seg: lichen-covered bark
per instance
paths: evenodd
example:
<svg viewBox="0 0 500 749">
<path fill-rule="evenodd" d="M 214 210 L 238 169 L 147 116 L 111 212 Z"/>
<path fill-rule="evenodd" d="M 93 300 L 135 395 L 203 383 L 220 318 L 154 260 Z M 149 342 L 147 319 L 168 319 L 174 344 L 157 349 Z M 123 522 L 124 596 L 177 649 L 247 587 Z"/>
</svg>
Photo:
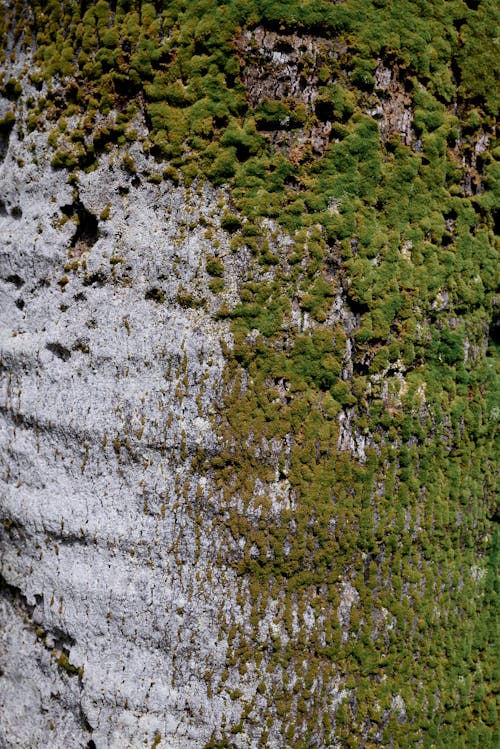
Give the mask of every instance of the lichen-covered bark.
<svg viewBox="0 0 500 749">
<path fill-rule="evenodd" d="M 497 594 L 498 328 L 498 257 L 495 243 L 496 105 L 491 83 L 493 3 L 397 3 L 387 7 L 364 0 L 341 3 L 179 2 L 17 2 L 0 3 L 3 46 L 0 110 L 1 511 L 2 632 L 0 745 L 27 747 L 303 748 L 308 747 L 487 747 L 497 742 L 494 674 Z"/>
<path fill-rule="evenodd" d="M 1 219 L 2 337 L 2 575 L 15 596 L 5 598 L 2 623 L 8 646 L 2 652 L 2 744 L 7 746 L 82 747 L 91 737 L 97 746 L 137 746 L 161 734 L 169 747 L 203 745 L 223 716 L 237 716 L 240 710 L 214 689 L 225 666 L 226 641 L 220 632 L 220 617 L 235 604 L 231 597 L 232 574 L 216 570 L 217 538 L 205 531 L 198 512 L 208 491 L 206 479 L 192 470 L 192 460 L 201 446 L 209 455 L 217 446 L 210 420 L 223 366 L 221 343 L 228 338 L 227 324 L 215 322 L 205 309 L 183 306 L 182 290 L 210 299 L 204 258 L 210 246 L 204 234 L 208 225 L 220 232 L 216 192 L 207 187 L 198 192 L 134 182 L 112 159 L 103 159 L 98 170 L 71 187 L 64 173 L 53 174 L 45 139 L 33 134 L 20 143 L 14 135 L 0 172 L 5 211 Z M 97 239 L 91 247 L 72 241 L 82 224 L 67 206 L 84 206 L 87 214 L 97 218 Z M 136 159 L 145 169 L 148 163 L 139 153 Z M 98 218 L 107 204 L 109 216 Z M 16 161 L 31 154 L 22 167 Z M 195 226 L 183 235 L 182 226 Z"/>
</svg>

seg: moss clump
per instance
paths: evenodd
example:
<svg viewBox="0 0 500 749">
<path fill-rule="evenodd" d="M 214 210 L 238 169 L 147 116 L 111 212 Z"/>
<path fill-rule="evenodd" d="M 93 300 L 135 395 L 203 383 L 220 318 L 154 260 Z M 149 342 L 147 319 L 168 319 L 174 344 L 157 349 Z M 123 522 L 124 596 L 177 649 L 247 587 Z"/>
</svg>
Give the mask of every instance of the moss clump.
<svg viewBox="0 0 500 749">
<path fill-rule="evenodd" d="M 79 156 L 74 150 L 58 149 L 55 153 L 51 160 L 51 166 L 55 169 L 66 169 L 71 170 L 79 165 Z"/>
<path fill-rule="evenodd" d="M 81 679 L 83 676 L 83 667 L 77 667 L 70 663 L 68 656 L 64 652 L 60 651 L 54 651 L 54 657 L 56 657 L 58 666 L 64 670 L 67 674 L 72 675 L 78 675 Z"/>
<path fill-rule="evenodd" d="M 1 91 L 3 96 L 12 101 L 16 101 L 21 95 L 22 91 L 22 87 L 19 81 L 11 77 L 1 86 Z"/>
<path fill-rule="evenodd" d="M 111 211 L 111 202 L 108 201 L 105 206 L 101 212 L 99 217 L 101 221 L 106 221 L 109 219 Z"/>
<path fill-rule="evenodd" d="M 188 292 L 180 290 L 177 296 L 177 301 L 180 306 L 186 308 L 196 309 L 201 307 L 205 305 L 205 300 L 197 298 L 192 294 Z"/>
<path fill-rule="evenodd" d="M 146 291 L 145 295 L 145 299 L 153 301 L 158 304 L 162 304 L 165 300 L 165 293 L 161 289 L 154 287 L 156 288 L 151 288 Z M 111 261 L 120 262 L 124 262 L 119 258 L 112 258 Z"/>
<path fill-rule="evenodd" d="M 10 109 L 4 116 L 4 117 L 0 119 L 0 137 L 10 134 L 10 133 L 14 126 L 16 120 L 14 112 Z"/>
<path fill-rule="evenodd" d="M 126 154 L 124 158 L 122 163 L 124 170 L 128 172 L 131 175 L 135 175 L 137 171 L 134 159 L 128 154 Z"/>
<path fill-rule="evenodd" d="M 221 227 L 227 231 L 233 233 L 238 230 L 243 226 L 239 217 L 226 211 L 221 218 Z"/>
<path fill-rule="evenodd" d="M 206 264 L 206 270 L 209 275 L 221 278 L 224 274 L 224 267 L 222 262 L 220 258 L 214 257 L 208 257 Z"/>
</svg>

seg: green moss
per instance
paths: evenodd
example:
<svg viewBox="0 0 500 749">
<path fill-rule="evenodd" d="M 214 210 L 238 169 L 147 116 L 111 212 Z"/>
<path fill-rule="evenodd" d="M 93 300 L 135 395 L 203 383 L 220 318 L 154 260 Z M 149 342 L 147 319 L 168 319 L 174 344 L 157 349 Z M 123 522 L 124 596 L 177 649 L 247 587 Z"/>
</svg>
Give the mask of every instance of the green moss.
<svg viewBox="0 0 500 749">
<path fill-rule="evenodd" d="M 224 267 L 222 262 L 220 258 L 214 257 L 208 257 L 206 263 L 206 270 L 209 275 L 217 277 L 222 277 L 224 274 Z"/>
<path fill-rule="evenodd" d="M 42 109 L 54 122 L 69 110 L 83 121 L 72 133 L 53 135 L 55 168 L 88 168 L 96 155 L 122 141 L 138 111 L 145 106 L 149 130 L 142 146 L 158 160 L 163 179 L 190 184 L 207 180 L 229 188 L 231 208 L 220 217 L 236 255 L 245 245 L 254 258 L 239 285 L 239 301 L 218 311 L 231 325 L 235 348 L 225 350 L 224 403 L 216 426 L 221 451 L 198 461 L 219 486 L 219 516 L 202 518 L 215 523 L 222 565 L 231 566 L 252 611 L 246 641 L 235 631 L 227 667 L 236 670 L 253 657 L 265 675 L 258 711 L 226 729 L 229 735 L 260 724 L 262 747 L 271 728 L 290 746 L 372 743 L 400 746 L 493 746 L 493 613 L 497 598 L 491 528 L 499 362 L 497 345 L 483 345 L 497 303 L 498 263 L 493 237 L 499 167 L 492 134 L 497 108 L 493 78 L 495 10 L 490 0 L 475 3 L 350 0 L 346 2 L 197 2 L 87 4 L 83 16 L 76 4 L 31 3 L 37 29 L 38 84 L 57 75 L 66 93 L 50 95 L 39 113 L 28 110 L 28 130 L 36 129 Z M 273 32 L 288 55 L 286 34 L 320 36 L 333 49 L 315 62 L 301 52 L 299 84 L 313 87 L 315 99 L 254 97 L 245 94 L 245 53 L 237 50 L 238 35 L 259 25 Z M 402 138 L 388 121 L 380 130 L 376 114 L 395 105 L 410 114 L 412 131 Z M 342 631 L 337 613 L 345 577 L 360 595 L 351 610 L 349 634 Z M 328 685 L 337 675 L 357 697 L 330 714 Z M 257 631 L 271 597 L 278 624 L 287 632 L 263 642 Z M 224 263 L 212 256 L 206 265 L 213 293 L 223 289 Z M 266 216 L 291 237 L 285 251 L 277 249 Z M 329 122 L 325 145 L 315 152 L 309 136 Z M 323 613 L 308 630 L 300 621 L 307 605 Z M 205 302 L 179 289 L 178 304 L 193 309 Z M 206 747 L 232 746 L 221 725 Z M 392 706 L 395 694 L 404 698 L 407 720 L 402 724 Z M 277 511 L 269 497 L 275 485 L 289 493 Z M 120 111 L 116 124 L 103 126 L 97 112 Z M 15 124 L 14 108 L 0 128 L 5 138 Z M 391 88 L 381 88 L 381 68 L 392 70 Z M 474 580 L 468 572 L 474 565 L 487 576 Z M 151 290 L 151 300 L 163 302 L 160 291 Z M 293 696 L 285 687 L 294 675 Z M 10 99 L 18 105 L 15 82 Z"/>
<path fill-rule="evenodd" d="M 9 109 L 2 119 L 0 119 L 0 135 L 4 135 L 9 134 L 14 126 L 16 120 L 14 112 Z"/>
<path fill-rule="evenodd" d="M 78 166 L 80 161 L 80 155 L 76 151 L 63 148 L 59 148 L 55 153 L 51 160 L 51 166 L 55 169 L 66 169 L 71 170 Z"/>
<path fill-rule="evenodd" d="M 239 217 L 226 211 L 221 218 L 221 227 L 232 234 L 243 226 Z"/>
<path fill-rule="evenodd" d="M 203 306 L 205 303 L 204 299 L 199 299 L 193 296 L 193 294 L 183 291 L 179 291 L 177 297 L 177 301 L 180 306 L 186 308 L 190 308 L 195 309 Z"/>
<path fill-rule="evenodd" d="M 145 294 L 145 299 L 153 301 L 158 304 L 162 304 L 165 300 L 165 293 L 160 289 L 155 287 L 147 290 Z M 114 262 L 122 262 L 121 258 L 117 258 Z"/>
<path fill-rule="evenodd" d="M 68 656 L 64 652 L 60 651 L 55 651 L 55 655 L 57 656 L 57 662 L 58 666 L 64 670 L 67 674 L 72 675 L 78 675 L 81 679 L 83 676 L 83 667 L 77 667 L 70 663 Z"/>
<path fill-rule="evenodd" d="M 100 214 L 99 218 L 104 221 L 108 220 L 110 216 L 111 206 L 111 202 L 108 201 L 103 209 Z"/>
<path fill-rule="evenodd" d="M 122 163 L 123 167 L 128 173 L 132 175 L 136 174 L 136 170 L 137 171 L 134 159 L 128 154 L 126 154 L 124 158 Z"/>
<path fill-rule="evenodd" d="M 22 87 L 19 81 L 11 77 L 1 86 L 2 95 L 8 99 L 12 101 L 16 101 L 20 96 L 22 92 Z"/>
<path fill-rule="evenodd" d="M 213 278 L 209 283 L 209 288 L 211 292 L 216 294 L 222 292 L 224 288 L 224 282 L 222 278 Z"/>
</svg>

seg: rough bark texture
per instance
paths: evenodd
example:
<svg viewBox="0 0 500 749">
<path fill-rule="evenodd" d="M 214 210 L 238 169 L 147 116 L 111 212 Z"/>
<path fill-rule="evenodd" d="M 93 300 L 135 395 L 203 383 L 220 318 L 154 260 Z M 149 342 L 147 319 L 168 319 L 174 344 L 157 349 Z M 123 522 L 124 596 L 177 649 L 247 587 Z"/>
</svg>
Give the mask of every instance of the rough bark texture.
<svg viewBox="0 0 500 749">
<path fill-rule="evenodd" d="M 492 5 L 483 3 L 399 4 L 394 12 L 372 2 L 256 3 L 131 3 L 21 2 L 0 3 L 3 46 L 0 88 L 0 475 L 0 749 L 93 749 L 298 749 L 494 747 L 497 740 L 494 678 L 498 542 L 495 502 L 498 406 L 498 261 L 494 237 L 494 104 L 489 89 L 472 74 L 480 46 L 489 54 Z"/>
</svg>

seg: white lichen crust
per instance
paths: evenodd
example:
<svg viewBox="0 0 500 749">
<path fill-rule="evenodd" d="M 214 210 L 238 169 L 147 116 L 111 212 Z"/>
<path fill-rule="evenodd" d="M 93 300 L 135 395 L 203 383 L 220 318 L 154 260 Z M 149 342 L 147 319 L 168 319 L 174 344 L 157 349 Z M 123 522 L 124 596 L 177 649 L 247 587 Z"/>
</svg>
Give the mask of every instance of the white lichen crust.
<svg viewBox="0 0 500 749">
<path fill-rule="evenodd" d="M 90 739 L 100 748 L 149 746 L 161 736 L 161 747 L 202 747 L 221 720 L 238 721 L 240 706 L 215 688 L 224 666 L 226 644 L 219 622 L 225 610 L 233 610 L 231 572 L 215 568 L 217 537 L 200 533 L 196 520 L 210 486 L 191 466 L 199 448 L 208 453 L 218 448 L 211 421 L 224 363 L 220 341 L 230 342 L 226 322 L 215 322 L 212 308 L 222 302 L 209 292 L 204 259 L 214 250 L 204 235 L 208 224 L 227 241 L 218 224 L 220 194 L 209 188 L 187 190 L 167 182 L 152 185 L 140 177 L 152 167 L 138 147 L 134 152 L 139 174 L 136 180 L 122 168 L 117 150 L 102 158 L 97 169 L 68 184 L 68 172 L 52 170 L 45 135 L 33 133 L 20 142 L 14 130 L 0 170 L 0 193 L 4 202 L 0 219 L 0 340 L 2 427 L 0 431 L 2 532 L 1 565 L 4 591 L 0 625 L 6 641 L 1 656 L 0 701 L 3 713 L 0 746 L 67 749 L 85 746 Z M 199 304 L 185 305 L 183 294 L 187 289 Z"/>
</svg>

